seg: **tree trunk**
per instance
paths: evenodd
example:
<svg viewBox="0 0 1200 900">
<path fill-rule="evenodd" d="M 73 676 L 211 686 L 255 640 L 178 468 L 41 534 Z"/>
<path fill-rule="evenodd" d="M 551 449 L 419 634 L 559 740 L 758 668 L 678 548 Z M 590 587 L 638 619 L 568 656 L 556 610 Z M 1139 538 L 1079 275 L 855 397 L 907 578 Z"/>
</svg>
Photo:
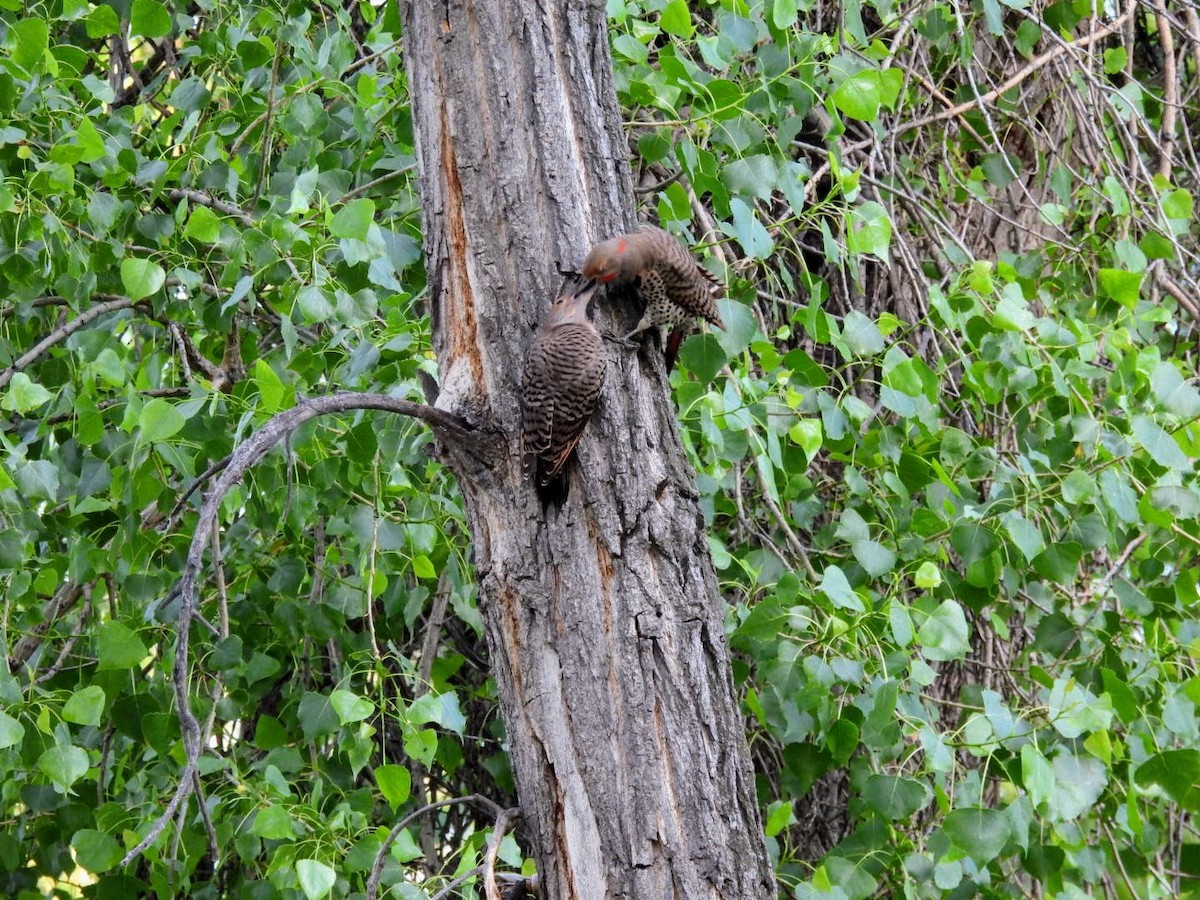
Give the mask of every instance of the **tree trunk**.
<svg viewBox="0 0 1200 900">
<path fill-rule="evenodd" d="M 589 243 L 632 226 L 632 196 L 601 3 L 564 0 L 421 0 L 406 5 L 405 50 L 418 143 L 427 266 L 441 388 L 437 406 L 462 416 L 497 443 L 492 467 L 446 446 L 444 456 L 459 478 L 474 541 L 482 607 L 524 820 L 546 898 L 762 898 L 774 895 L 723 630 L 723 615 L 694 480 L 684 455 L 661 359 L 608 342 L 607 380 L 597 413 L 585 433 L 566 506 L 543 513 L 530 483 L 522 478 L 518 452 L 520 373 L 532 332 L 563 283 L 562 270 L 578 270 Z M 609 336 L 637 317 L 600 298 L 596 324 Z"/>
</svg>

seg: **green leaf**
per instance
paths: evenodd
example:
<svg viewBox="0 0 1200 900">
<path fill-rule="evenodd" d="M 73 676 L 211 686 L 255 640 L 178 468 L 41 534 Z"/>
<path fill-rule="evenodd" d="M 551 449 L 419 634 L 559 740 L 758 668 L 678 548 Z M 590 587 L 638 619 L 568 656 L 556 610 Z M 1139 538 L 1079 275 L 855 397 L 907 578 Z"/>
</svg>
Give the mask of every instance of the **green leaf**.
<svg viewBox="0 0 1200 900">
<path fill-rule="evenodd" d="M 101 687 L 93 685 L 74 692 L 64 705 L 62 711 L 62 716 L 66 721 L 87 726 L 99 725 L 105 702 L 105 693 Z"/>
<path fill-rule="evenodd" d="M 351 238 L 366 242 L 369 230 L 374 218 L 375 206 L 371 200 L 363 198 L 354 201 L 343 207 L 333 216 L 329 226 L 331 235 L 338 238 Z"/>
<path fill-rule="evenodd" d="M 1027 561 L 1030 561 L 1045 549 L 1045 543 L 1040 530 L 1031 522 L 1020 514 L 1011 510 L 1002 517 L 1006 529 L 1016 546 Z"/>
<path fill-rule="evenodd" d="M 151 398 L 143 408 L 139 416 L 139 426 L 143 440 L 151 443 L 164 441 L 177 433 L 184 427 L 186 420 L 181 411 L 172 403 L 162 398 Z"/>
<path fill-rule="evenodd" d="M 1045 578 L 1065 584 L 1072 584 L 1075 580 L 1083 550 L 1082 546 L 1073 542 L 1059 542 L 1046 547 L 1032 562 L 1034 569 Z"/>
<path fill-rule="evenodd" d="M 149 260 L 131 257 L 127 257 L 121 261 L 120 266 L 121 279 L 127 293 L 132 300 L 137 301 L 149 296 L 162 288 L 165 282 L 166 274 L 161 267 Z"/>
<path fill-rule="evenodd" d="M 328 865 L 314 859 L 301 859 L 296 862 L 296 870 L 301 888 L 308 900 L 320 900 L 328 895 L 336 882 L 336 871 Z"/>
<path fill-rule="evenodd" d="M 16 719 L 0 710 L 0 750 L 19 744 L 23 739 L 25 734 L 24 726 Z"/>
<path fill-rule="evenodd" d="M 258 810 L 250 829 L 250 833 L 269 840 L 284 840 L 293 838 L 295 834 L 292 818 L 285 808 L 276 804 L 270 804 Z"/>
<path fill-rule="evenodd" d="M 1127 59 L 1127 50 L 1123 47 L 1108 48 L 1103 53 L 1104 69 L 1106 74 L 1115 74 L 1124 71 Z"/>
<path fill-rule="evenodd" d="M 310 324 L 315 324 L 325 321 L 334 314 L 335 308 L 321 287 L 314 285 L 305 285 L 296 293 L 296 304 L 303 314 L 305 321 Z"/>
<path fill-rule="evenodd" d="M 370 701 L 351 692 L 339 689 L 332 692 L 330 696 L 330 701 L 337 715 L 341 726 L 366 719 L 375 712 L 375 704 Z"/>
<path fill-rule="evenodd" d="M 1193 749 L 1179 749 L 1160 752 L 1151 756 L 1137 768 L 1134 779 L 1137 784 L 1144 787 L 1158 785 L 1176 802 L 1193 812 L 1200 811 L 1200 757 L 1200 751 Z"/>
<path fill-rule="evenodd" d="M 1040 808 L 1052 798 L 1055 786 L 1055 776 L 1051 765 L 1033 744 L 1025 744 L 1021 749 L 1022 781 L 1034 806 Z"/>
<path fill-rule="evenodd" d="M 892 232 L 892 224 L 885 208 L 874 201 L 866 201 L 852 208 L 846 239 L 847 249 L 852 253 L 872 255 L 886 262 L 888 258 Z"/>
<path fill-rule="evenodd" d="M 388 802 L 393 812 L 406 802 L 411 793 L 411 774 L 406 767 L 398 765 L 383 765 L 375 768 L 373 773 L 377 784 L 384 797 Z"/>
<path fill-rule="evenodd" d="M 216 243 L 220 236 L 220 219 L 210 208 L 200 205 L 193 207 L 184 230 L 185 236 L 203 243 L 210 244 Z"/>
<path fill-rule="evenodd" d="M 1099 269 L 1098 278 L 1101 288 L 1108 297 L 1128 308 L 1133 308 L 1137 303 L 1143 274 L 1114 269 Z"/>
<path fill-rule="evenodd" d="M 884 339 L 876 324 L 872 319 L 858 311 L 853 309 L 847 312 L 843 322 L 843 337 L 854 354 L 861 356 L 876 354 L 882 352 L 885 347 Z"/>
<path fill-rule="evenodd" d="M 899 646 L 906 647 L 913 641 L 914 633 L 912 619 L 908 608 L 898 601 L 893 600 L 889 605 L 889 624 L 893 638 Z"/>
<path fill-rule="evenodd" d="M 809 460 L 815 459 L 823 444 L 823 430 L 819 419 L 801 419 L 790 428 L 788 433 L 791 440 L 800 446 Z"/>
<path fill-rule="evenodd" d="M 41 385 L 32 381 L 28 375 L 23 372 L 18 372 L 13 375 L 8 388 L 0 402 L 0 408 L 20 414 L 32 412 L 51 400 L 53 395 Z"/>
<path fill-rule="evenodd" d="M 53 500 L 57 499 L 59 488 L 59 469 L 49 460 L 33 460 L 23 464 L 14 472 L 17 488 L 26 500 L 40 499 Z"/>
<path fill-rule="evenodd" d="M 710 332 L 692 336 L 685 340 L 679 349 L 679 361 L 702 384 L 710 383 L 726 362 L 727 358 L 716 336 Z"/>
<path fill-rule="evenodd" d="M 968 565 L 990 554 L 997 547 L 997 541 L 995 536 L 987 526 L 979 522 L 964 522 L 955 526 L 951 533 L 951 543 L 954 548 Z"/>
<path fill-rule="evenodd" d="M 979 865 L 984 865 L 1000 854 L 1009 838 L 1010 832 L 1009 818 L 1000 810 L 977 807 L 952 810 L 943 821 L 943 828 L 954 844 L 966 853 Z"/>
<path fill-rule="evenodd" d="M 1050 723 L 1064 738 L 1075 739 L 1088 732 L 1110 728 L 1113 713 L 1111 700 L 1107 696 L 1097 697 L 1089 690 L 1076 682 L 1073 678 L 1057 678 L 1054 683 L 1049 695 L 1046 714 Z"/>
<path fill-rule="evenodd" d="M 307 739 L 334 733 L 340 725 L 337 714 L 332 705 L 330 698 L 317 692 L 307 691 L 302 698 L 299 707 L 299 713 L 302 731 Z"/>
<path fill-rule="evenodd" d="M 861 599 L 851 587 L 841 568 L 835 565 L 830 565 L 824 570 L 819 588 L 827 595 L 835 607 L 856 612 L 865 612 L 865 607 Z"/>
<path fill-rule="evenodd" d="M 56 790 L 62 794 L 71 793 L 71 787 L 88 772 L 89 764 L 88 755 L 82 748 L 72 745 L 52 747 L 41 754 L 37 762 L 38 768 L 49 777 Z"/>
<path fill-rule="evenodd" d="M 450 691 L 438 694 L 426 693 L 411 704 L 408 717 L 409 723 L 416 724 L 435 723 L 462 736 L 466 721 L 460 709 L 457 694 Z"/>
<path fill-rule="evenodd" d="M 734 161 L 726 166 L 721 174 L 722 180 L 734 193 L 769 201 L 777 185 L 777 168 L 775 160 L 767 154 L 754 154 Z"/>
<path fill-rule="evenodd" d="M 1171 413 L 1183 419 L 1191 419 L 1200 416 L 1200 392 L 1188 382 L 1184 378 L 1175 364 L 1164 359 L 1155 367 L 1151 377 L 1151 386 L 1156 399 Z"/>
<path fill-rule="evenodd" d="M 170 33 L 172 28 L 171 17 L 166 7 L 156 0 L 133 0 L 130 15 L 131 34 L 135 36 L 140 35 L 150 38 L 163 37 Z"/>
<path fill-rule="evenodd" d="M 139 665 L 148 655 L 147 649 L 137 634 L 119 622 L 110 621 L 102 625 L 97 635 L 97 653 L 99 660 L 98 670 L 118 670 L 132 668 Z"/>
<path fill-rule="evenodd" d="M 869 777 L 863 790 L 863 800 L 871 808 L 886 818 L 891 820 L 906 819 L 924 807 L 932 797 L 932 791 L 924 782 L 911 778 L 875 774 Z"/>
<path fill-rule="evenodd" d="M 785 30 L 794 25 L 798 17 L 798 0 L 773 0 L 772 11 L 772 23 L 777 30 Z"/>
<path fill-rule="evenodd" d="M 897 559 L 896 552 L 872 540 L 858 540 L 851 545 L 852 552 L 856 560 L 871 577 L 880 577 L 893 569 Z"/>
<path fill-rule="evenodd" d="M 766 229 L 758 219 L 755 212 L 746 202 L 739 198 L 734 198 L 729 201 L 732 215 L 732 223 L 721 223 L 722 232 L 737 240 L 747 255 L 759 259 L 766 259 L 773 253 L 774 243 Z"/>
<path fill-rule="evenodd" d="M 946 600 L 928 617 L 918 630 L 917 639 L 926 658 L 937 661 L 948 661 L 964 658 L 970 647 L 969 638 L 970 632 L 961 606 L 955 600 Z"/>
<path fill-rule="evenodd" d="M 271 366 L 265 359 L 260 357 L 256 360 L 253 372 L 253 380 L 259 393 L 260 398 L 259 409 L 266 415 L 271 415 L 279 411 L 288 392 L 284 384 Z"/>
<path fill-rule="evenodd" d="M 1171 469 L 1187 470 L 1191 467 L 1190 461 L 1180 448 L 1176 440 L 1149 417 L 1144 415 L 1133 416 L 1131 423 L 1131 430 L 1138 441 L 1156 463 Z"/>
<path fill-rule="evenodd" d="M 1101 760 L 1088 756 L 1079 756 L 1063 751 L 1055 757 L 1052 763 L 1056 785 L 1048 816 L 1051 821 L 1068 821 L 1076 819 L 1092 811 L 1108 782 L 1108 769 Z"/>
<path fill-rule="evenodd" d="M 757 323 L 752 312 L 743 304 L 733 300 L 721 299 L 716 302 L 725 327 L 713 332 L 727 359 L 733 359 L 748 347 L 753 339 L 757 329 Z"/>
<path fill-rule="evenodd" d="M 659 24 L 663 31 L 674 36 L 686 39 L 690 38 L 694 31 L 691 18 L 691 13 L 686 0 L 669 0 L 661 15 Z"/>
<path fill-rule="evenodd" d="M 425 766 L 429 766 L 433 761 L 438 745 L 438 735 L 433 729 L 422 728 L 415 731 L 404 740 L 404 751 L 410 757 L 419 761 Z"/>
<path fill-rule="evenodd" d="M 882 90 L 879 71 L 870 69 L 865 69 L 844 80 L 831 95 L 831 99 L 837 109 L 849 117 L 869 122 L 877 118 L 882 100 Z"/>
<path fill-rule="evenodd" d="M 76 832 L 71 839 L 71 845 L 75 852 L 76 862 L 86 870 L 94 874 L 100 874 L 116 866 L 122 855 L 121 847 L 114 838 L 103 832 L 91 829 L 84 829 Z"/>
<path fill-rule="evenodd" d="M 99 4 L 93 8 L 85 21 L 85 30 L 88 37 L 92 39 L 99 39 L 120 33 L 121 26 L 120 20 L 112 7 L 106 4 Z"/>
<path fill-rule="evenodd" d="M 413 573 L 416 577 L 426 579 L 436 579 L 438 574 L 432 562 L 427 556 L 422 554 L 413 558 L 412 563 Z"/>
<path fill-rule="evenodd" d="M 793 804 L 789 801 L 775 801 L 770 804 L 764 830 L 767 837 L 775 837 L 785 828 L 794 821 L 794 813 Z"/>
<path fill-rule="evenodd" d="M 49 45 L 49 32 L 45 20 L 35 14 L 9 22 L 5 42 L 9 49 L 12 62 L 24 70 L 31 73 L 39 72 L 43 69 L 44 57 Z"/>
<path fill-rule="evenodd" d="M 1184 222 L 1189 224 L 1193 214 L 1194 205 L 1192 196 L 1187 190 L 1180 188 L 1169 192 L 1164 196 L 1162 205 L 1164 214 L 1167 218 Z"/>
<path fill-rule="evenodd" d="M 929 561 L 924 561 L 919 566 L 914 576 L 914 583 L 916 587 L 927 590 L 938 587 L 942 582 L 940 571 L 936 565 Z"/>
</svg>

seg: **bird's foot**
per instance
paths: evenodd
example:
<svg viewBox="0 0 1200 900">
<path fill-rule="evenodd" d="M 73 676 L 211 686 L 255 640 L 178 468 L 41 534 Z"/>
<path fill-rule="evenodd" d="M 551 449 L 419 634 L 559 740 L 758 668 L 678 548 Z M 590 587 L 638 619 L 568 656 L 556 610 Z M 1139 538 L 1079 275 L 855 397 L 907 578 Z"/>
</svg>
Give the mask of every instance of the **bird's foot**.
<svg viewBox="0 0 1200 900">
<path fill-rule="evenodd" d="M 636 330 L 622 337 L 617 337 L 614 335 L 606 335 L 607 338 L 615 344 L 630 349 L 635 349 L 640 348 L 641 344 L 639 337 L 641 333 Z"/>
</svg>

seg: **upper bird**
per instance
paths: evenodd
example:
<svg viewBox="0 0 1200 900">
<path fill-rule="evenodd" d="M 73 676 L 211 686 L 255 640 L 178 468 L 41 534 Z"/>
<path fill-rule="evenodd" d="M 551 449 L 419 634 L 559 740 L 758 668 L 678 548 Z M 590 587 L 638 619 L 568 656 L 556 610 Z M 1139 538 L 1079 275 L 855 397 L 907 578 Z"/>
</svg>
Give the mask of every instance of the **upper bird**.
<svg viewBox="0 0 1200 900">
<path fill-rule="evenodd" d="M 546 314 L 526 356 L 523 380 L 521 449 L 524 475 L 535 479 L 535 487 L 544 509 L 553 501 L 558 509 L 565 503 L 569 492 L 570 461 L 584 429 L 594 410 L 605 378 L 607 355 L 601 335 L 587 316 L 588 305 L 598 286 L 591 281 L 557 299 Z"/>
<path fill-rule="evenodd" d="M 718 279 L 705 269 L 679 240 L 663 229 L 653 226 L 643 226 L 636 232 L 620 235 L 596 244 L 587 255 L 582 268 L 583 278 L 606 284 L 635 286 L 647 306 L 635 329 L 624 337 L 624 341 L 652 327 L 664 325 L 675 326 L 691 318 L 700 317 L 719 327 L 724 327 L 716 305 L 713 289 L 725 287 Z M 668 359 L 673 355 L 668 346 Z"/>
</svg>

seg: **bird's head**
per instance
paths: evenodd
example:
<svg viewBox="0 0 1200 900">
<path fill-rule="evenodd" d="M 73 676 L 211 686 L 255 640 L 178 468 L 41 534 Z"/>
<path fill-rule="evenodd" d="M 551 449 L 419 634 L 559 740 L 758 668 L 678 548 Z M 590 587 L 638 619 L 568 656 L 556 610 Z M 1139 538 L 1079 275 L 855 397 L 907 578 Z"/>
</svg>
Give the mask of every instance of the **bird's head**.
<svg viewBox="0 0 1200 900">
<path fill-rule="evenodd" d="M 584 281 L 571 293 L 565 294 L 556 299 L 548 312 L 544 321 L 544 326 L 554 326 L 572 323 L 582 324 L 588 322 L 587 308 L 598 287 L 598 281 L 589 279 Z"/>
<path fill-rule="evenodd" d="M 592 279 L 603 284 L 628 284 L 637 276 L 637 266 L 636 251 L 631 236 L 619 236 L 601 242 L 595 245 L 588 254 L 583 264 L 582 273 L 585 279 Z"/>
</svg>

